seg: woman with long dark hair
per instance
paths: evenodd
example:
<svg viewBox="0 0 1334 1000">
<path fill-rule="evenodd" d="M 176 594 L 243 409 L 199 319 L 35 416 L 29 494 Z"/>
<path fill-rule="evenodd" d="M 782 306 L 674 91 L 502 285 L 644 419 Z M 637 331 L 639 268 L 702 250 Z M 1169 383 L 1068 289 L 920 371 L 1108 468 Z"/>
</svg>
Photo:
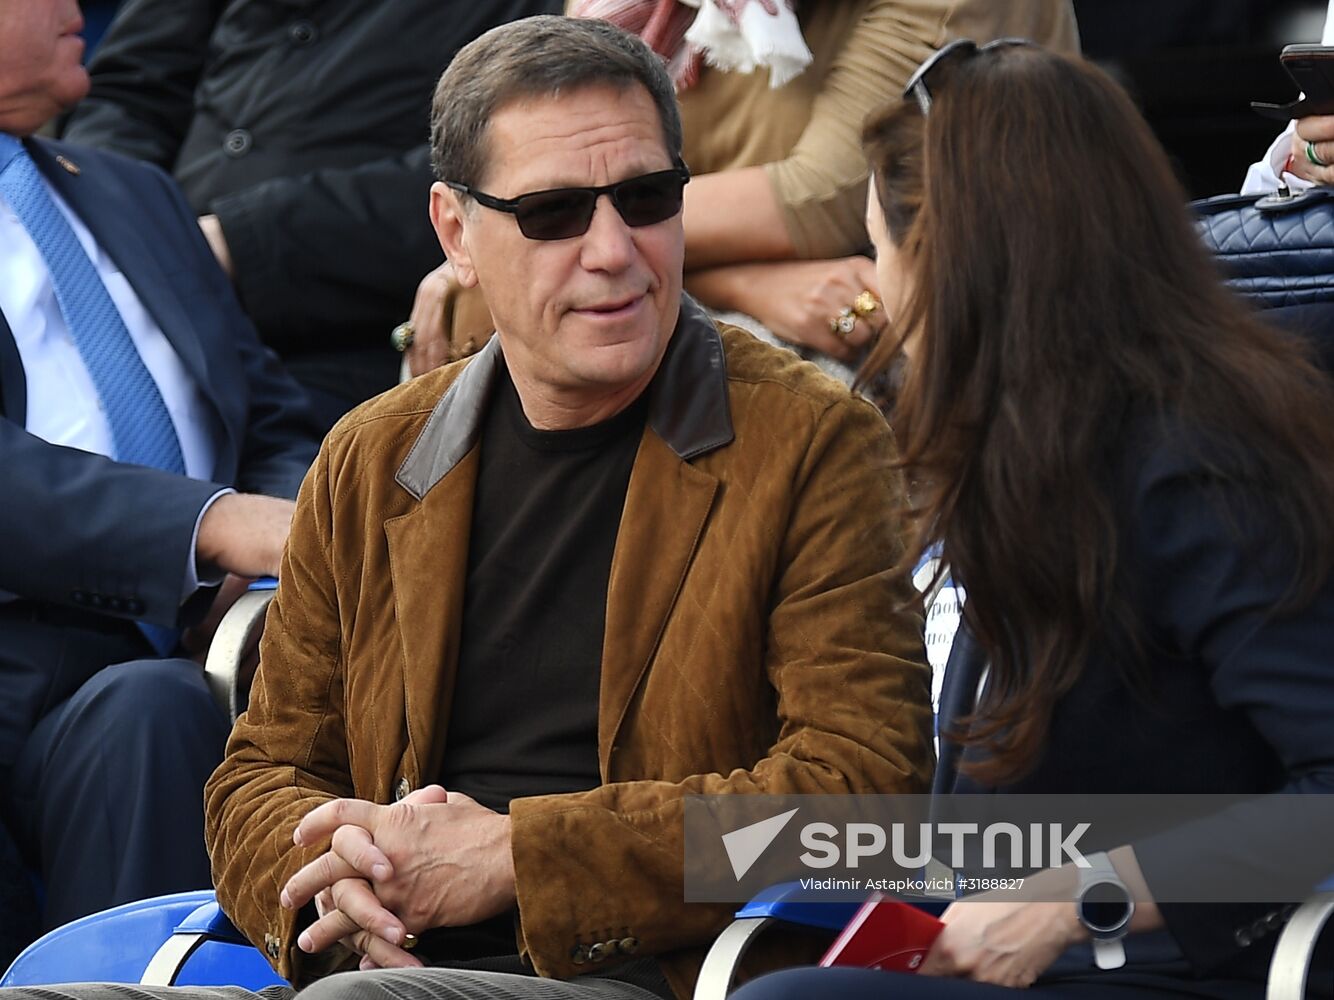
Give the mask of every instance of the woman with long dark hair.
<svg viewBox="0 0 1334 1000">
<path fill-rule="evenodd" d="M 1094 924 L 1070 872 L 1050 871 L 1043 900 L 955 901 L 917 976 L 852 969 L 799 970 L 755 981 L 739 997 L 1000 998 L 1002 986 L 1064 997 L 1258 997 L 1288 906 L 1182 902 L 1188 880 L 1282 873 L 1312 886 L 1334 871 L 1330 810 L 1301 810 L 1334 791 L 1334 397 L 1302 344 L 1265 325 L 1223 287 L 1196 237 L 1167 159 L 1124 92 L 1096 67 L 1011 40 L 982 47 L 958 42 L 918 70 L 903 99 L 872 118 L 863 133 L 874 184 L 868 211 L 883 295 L 898 334 L 879 343 L 862 378 L 882 372 L 902 350 L 909 358 L 892 420 L 915 491 L 913 561 L 935 546 L 966 593 L 963 642 L 976 644 L 988 669 L 950 677 L 967 657 L 953 657 L 943 698 L 938 792 L 1263 795 L 1220 818 L 1122 843 L 1101 859 L 1127 896 L 1111 929 Z"/>
</svg>

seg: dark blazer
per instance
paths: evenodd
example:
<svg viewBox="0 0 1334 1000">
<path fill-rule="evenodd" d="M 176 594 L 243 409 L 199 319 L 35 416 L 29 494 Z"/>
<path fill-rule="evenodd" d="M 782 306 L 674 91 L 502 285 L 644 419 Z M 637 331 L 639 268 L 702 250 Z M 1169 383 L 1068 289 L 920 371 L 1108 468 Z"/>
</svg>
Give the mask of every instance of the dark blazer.
<svg viewBox="0 0 1334 1000">
<path fill-rule="evenodd" d="M 52 445 L 26 432 L 27 381 L 8 321 L 0 316 L 0 455 L 5 474 L 0 529 L 0 588 L 27 600 L 74 607 L 104 615 L 175 625 L 181 614 L 181 591 L 196 519 L 205 501 L 222 487 L 293 497 L 318 447 L 318 434 L 306 409 L 304 393 L 258 339 L 200 233 L 194 216 L 173 182 L 162 171 L 112 154 L 31 139 L 26 144 L 35 162 L 121 270 L 216 410 L 223 433 L 210 483 L 120 463 L 76 449 Z"/>
<path fill-rule="evenodd" d="M 1303 804 L 1334 802 L 1334 762 L 1334 587 L 1327 583 L 1311 604 L 1295 614 L 1273 615 L 1290 582 L 1294 556 L 1267 506 L 1262 486 L 1219 478 L 1231 463 L 1226 453 L 1192 435 L 1144 421 L 1133 425 L 1112 476 L 1115 509 L 1124 512 L 1120 578 L 1147 629 L 1139 656 L 1150 684 L 1146 695 L 1132 694 L 1117 667 L 1118 659 L 1135 655 L 1120 635 L 1108 635 L 1097 646 L 1072 689 L 1057 703 L 1046 746 L 1031 773 L 1004 788 L 986 788 L 959 773 L 960 747 L 943 737 L 936 792 L 1238 794 L 1286 793 L 1323 796 Z M 1181 875 L 1183 867 L 1225 881 L 1241 866 L 1294 873 L 1314 884 L 1334 870 L 1334 810 L 1321 806 L 1322 822 L 1285 820 L 1290 794 L 1262 798 L 1227 818 L 1146 837 L 1134 844 L 1150 890 Z M 1186 977 L 1263 979 L 1277 935 L 1292 907 L 1272 904 L 1164 904 L 1160 906 L 1170 933 L 1127 937 L 1128 966 L 1108 976 L 1134 976 L 1147 967 Z M 941 730 L 970 711 L 985 657 L 965 627 L 951 653 L 941 694 Z M 1058 971 L 1071 971 L 1076 963 L 1063 960 Z M 1082 965 L 1092 971 L 1086 946 Z M 962 752 L 964 762 L 979 751 Z"/>
</svg>

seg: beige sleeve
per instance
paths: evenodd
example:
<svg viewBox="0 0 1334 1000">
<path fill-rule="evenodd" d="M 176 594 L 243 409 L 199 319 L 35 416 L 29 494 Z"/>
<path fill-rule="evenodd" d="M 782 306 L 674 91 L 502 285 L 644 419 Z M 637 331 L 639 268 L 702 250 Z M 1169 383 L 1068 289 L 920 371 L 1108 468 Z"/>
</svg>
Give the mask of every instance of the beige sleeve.
<svg viewBox="0 0 1334 1000">
<path fill-rule="evenodd" d="M 873 0 L 833 63 L 812 106 L 810 122 L 787 158 L 765 165 L 799 258 L 814 259 L 841 257 L 858 251 L 869 243 L 864 224 L 867 171 L 860 144 L 861 124 L 872 110 L 899 96 L 909 75 L 942 41 L 952 1 L 942 0 Z"/>
<path fill-rule="evenodd" d="M 864 248 L 869 242 L 864 226 L 867 171 L 860 144 L 861 125 L 871 111 L 899 98 L 910 74 L 935 49 L 954 37 L 968 37 L 978 41 L 1007 36 L 1029 37 L 1056 50 L 1077 53 L 1080 47 L 1071 0 L 1029 0 L 1001 3 L 990 0 L 872 0 L 833 64 L 813 105 L 809 124 L 787 158 L 765 165 L 799 258 L 816 259 L 845 256 Z"/>
</svg>

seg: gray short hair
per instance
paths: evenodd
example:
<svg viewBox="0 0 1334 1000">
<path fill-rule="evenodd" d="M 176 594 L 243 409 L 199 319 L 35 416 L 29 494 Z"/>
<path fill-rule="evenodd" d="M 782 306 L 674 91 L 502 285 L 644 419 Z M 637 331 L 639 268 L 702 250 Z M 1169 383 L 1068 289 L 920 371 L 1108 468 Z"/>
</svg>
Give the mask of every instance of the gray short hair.
<svg viewBox="0 0 1334 1000">
<path fill-rule="evenodd" d="M 437 178 L 473 186 L 480 183 L 488 162 L 487 127 L 492 116 L 506 104 L 526 98 L 553 95 L 587 86 L 610 85 L 621 90 L 642 84 L 655 102 L 668 155 L 679 160 L 682 146 L 682 126 L 673 86 L 662 60 L 637 37 L 602 20 L 539 15 L 496 26 L 462 48 L 442 75 L 435 90 L 431 119 L 432 162 Z"/>
</svg>

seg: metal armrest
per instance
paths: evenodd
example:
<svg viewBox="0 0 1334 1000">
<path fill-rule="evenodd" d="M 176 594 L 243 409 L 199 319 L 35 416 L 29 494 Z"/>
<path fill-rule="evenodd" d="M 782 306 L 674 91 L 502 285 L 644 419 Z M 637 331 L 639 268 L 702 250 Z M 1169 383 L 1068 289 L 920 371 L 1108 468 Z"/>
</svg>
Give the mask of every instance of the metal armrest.
<svg viewBox="0 0 1334 1000">
<path fill-rule="evenodd" d="M 736 913 L 736 920 L 720 934 L 711 947 L 701 969 L 693 996 L 694 1000 L 724 1000 L 732 985 L 738 964 L 758 935 L 773 922 L 785 922 L 836 932 L 842 930 L 860 907 L 860 902 L 811 902 L 800 899 L 802 891 L 798 882 L 779 884 L 763 891 Z"/>
<path fill-rule="evenodd" d="M 233 723 L 244 710 L 248 701 L 248 676 L 243 676 L 242 665 L 261 629 L 268 605 L 272 598 L 275 582 L 259 581 L 236 601 L 223 618 L 210 644 L 205 664 L 205 676 L 211 695 Z"/>
<path fill-rule="evenodd" d="M 1303 1000 L 1312 959 L 1323 930 L 1334 915 L 1334 880 L 1330 880 L 1294 912 L 1281 934 L 1270 964 L 1266 994 L 1266 1000 Z"/>
</svg>

